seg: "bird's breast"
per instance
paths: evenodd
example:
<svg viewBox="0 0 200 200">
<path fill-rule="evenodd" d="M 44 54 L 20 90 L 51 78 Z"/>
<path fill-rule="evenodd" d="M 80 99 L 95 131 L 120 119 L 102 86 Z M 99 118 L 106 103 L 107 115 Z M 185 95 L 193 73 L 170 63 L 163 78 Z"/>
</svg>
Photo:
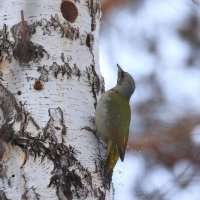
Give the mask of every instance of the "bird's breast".
<svg viewBox="0 0 200 200">
<path fill-rule="evenodd" d="M 98 103 L 96 108 L 95 119 L 95 124 L 97 131 L 97 135 L 106 143 L 108 143 L 108 138 L 109 132 L 108 134 L 109 126 L 109 111 L 107 101 L 107 100 L 103 98 L 101 99 L 100 99 Z"/>
</svg>

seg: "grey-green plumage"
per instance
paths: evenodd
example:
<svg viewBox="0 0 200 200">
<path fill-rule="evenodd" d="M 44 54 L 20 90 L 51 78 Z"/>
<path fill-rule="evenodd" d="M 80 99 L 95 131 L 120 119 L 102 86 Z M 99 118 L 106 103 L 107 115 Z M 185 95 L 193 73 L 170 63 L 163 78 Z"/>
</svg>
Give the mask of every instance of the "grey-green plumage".
<svg viewBox="0 0 200 200">
<path fill-rule="evenodd" d="M 106 171 L 108 176 L 112 176 L 112 172 L 115 165 L 119 157 L 123 162 L 125 154 L 125 151 L 127 144 L 129 132 L 129 128 L 131 117 L 131 112 L 130 108 L 129 101 L 135 89 L 135 84 L 134 80 L 130 74 L 122 70 L 120 66 L 118 66 L 118 78 L 117 85 L 113 88 L 102 95 L 98 103 L 96 108 L 95 119 L 95 123 L 97 131 L 97 135 L 108 145 L 108 157 L 106 163 Z"/>
</svg>

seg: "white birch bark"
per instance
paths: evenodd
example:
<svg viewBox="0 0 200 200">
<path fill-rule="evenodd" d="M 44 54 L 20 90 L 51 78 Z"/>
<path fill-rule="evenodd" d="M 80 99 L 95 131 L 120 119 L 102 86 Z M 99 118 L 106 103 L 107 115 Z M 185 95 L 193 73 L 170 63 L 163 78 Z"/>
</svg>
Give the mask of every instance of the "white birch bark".
<svg viewBox="0 0 200 200">
<path fill-rule="evenodd" d="M 101 163 L 106 151 L 93 134 L 80 128 L 87 126 L 94 127 L 92 120 L 97 100 L 104 89 L 104 84 L 99 72 L 98 55 L 98 38 L 100 15 L 100 8 L 97 0 L 77 0 L 71 1 L 45 0 L 40 1 L 36 0 L 0 0 L 0 128 L 0 199 L 21 200 L 35 200 L 95 199 L 113 199 L 113 191 L 109 192 L 100 172 Z"/>
</svg>

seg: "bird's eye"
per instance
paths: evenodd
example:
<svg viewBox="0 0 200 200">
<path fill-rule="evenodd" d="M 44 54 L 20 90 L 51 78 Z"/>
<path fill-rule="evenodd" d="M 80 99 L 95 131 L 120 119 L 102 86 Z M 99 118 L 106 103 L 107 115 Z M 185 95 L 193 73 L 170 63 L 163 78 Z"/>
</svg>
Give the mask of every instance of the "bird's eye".
<svg viewBox="0 0 200 200">
<path fill-rule="evenodd" d="M 120 79 L 121 78 L 124 78 L 125 74 L 122 70 L 119 74 Z"/>
</svg>

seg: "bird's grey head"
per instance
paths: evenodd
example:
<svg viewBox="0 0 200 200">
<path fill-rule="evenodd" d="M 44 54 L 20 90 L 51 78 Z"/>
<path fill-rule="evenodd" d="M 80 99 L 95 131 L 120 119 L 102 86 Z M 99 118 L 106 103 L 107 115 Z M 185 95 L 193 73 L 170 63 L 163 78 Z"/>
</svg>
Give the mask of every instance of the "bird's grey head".
<svg viewBox="0 0 200 200">
<path fill-rule="evenodd" d="M 135 89 L 135 82 L 132 76 L 128 73 L 122 70 L 122 68 L 118 65 L 117 64 L 118 68 L 118 77 L 117 84 L 113 89 L 118 92 L 122 95 L 129 99 L 130 99 Z"/>
</svg>

